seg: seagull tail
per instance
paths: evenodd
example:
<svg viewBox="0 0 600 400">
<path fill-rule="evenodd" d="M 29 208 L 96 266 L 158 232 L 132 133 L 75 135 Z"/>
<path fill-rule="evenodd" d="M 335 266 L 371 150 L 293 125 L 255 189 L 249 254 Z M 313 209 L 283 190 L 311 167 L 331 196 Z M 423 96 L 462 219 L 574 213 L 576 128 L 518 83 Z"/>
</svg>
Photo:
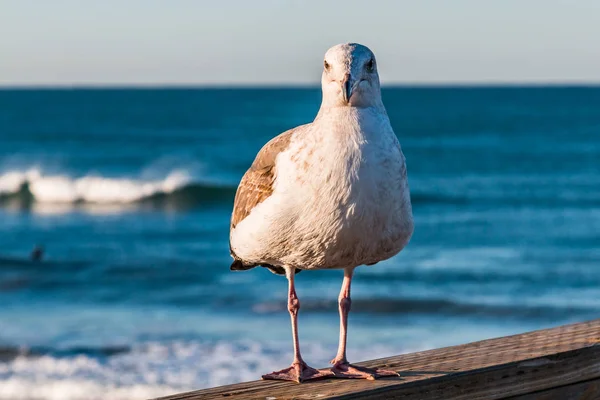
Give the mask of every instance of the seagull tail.
<svg viewBox="0 0 600 400">
<path fill-rule="evenodd" d="M 280 266 L 276 266 L 268 264 L 246 264 L 242 261 L 236 258 L 231 265 L 229 270 L 236 271 L 243 271 L 251 269 L 260 266 L 269 269 L 273 273 L 277 275 L 285 275 L 285 269 Z M 296 268 L 295 271 L 296 274 L 300 272 L 300 269 Z"/>
<path fill-rule="evenodd" d="M 252 264 L 244 264 L 241 260 L 235 259 L 237 260 L 234 260 L 230 267 L 230 270 L 235 271 L 242 271 L 251 269 L 257 266 L 258 265 Z"/>
</svg>

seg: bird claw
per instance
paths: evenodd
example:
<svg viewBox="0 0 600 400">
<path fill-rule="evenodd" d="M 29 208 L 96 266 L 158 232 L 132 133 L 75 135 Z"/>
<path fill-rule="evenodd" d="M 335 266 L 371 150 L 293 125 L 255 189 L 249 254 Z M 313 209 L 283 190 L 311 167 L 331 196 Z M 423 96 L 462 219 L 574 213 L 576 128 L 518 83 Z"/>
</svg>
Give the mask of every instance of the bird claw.
<svg viewBox="0 0 600 400">
<path fill-rule="evenodd" d="M 290 367 L 261 376 L 263 380 L 283 380 L 292 381 L 297 383 L 301 383 L 308 380 L 322 379 L 328 377 L 333 377 L 334 373 L 330 369 L 320 370 L 315 369 L 302 362 L 291 364 Z"/>
<path fill-rule="evenodd" d="M 352 365 L 347 362 L 333 362 L 334 364 L 331 370 L 335 378 L 362 379 L 373 380 L 384 377 L 395 376 L 399 376 L 399 373 L 390 370 L 374 369 Z"/>
</svg>

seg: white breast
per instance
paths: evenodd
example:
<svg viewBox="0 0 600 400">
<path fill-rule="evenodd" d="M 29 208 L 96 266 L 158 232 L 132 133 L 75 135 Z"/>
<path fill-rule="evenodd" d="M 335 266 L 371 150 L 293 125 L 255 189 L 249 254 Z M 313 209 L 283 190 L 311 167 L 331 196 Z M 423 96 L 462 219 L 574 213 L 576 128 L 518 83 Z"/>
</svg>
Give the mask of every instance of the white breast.
<svg viewBox="0 0 600 400">
<path fill-rule="evenodd" d="M 277 157 L 277 175 L 273 195 L 256 208 L 236 229 L 236 254 L 242 246 L 245 259 L 272 263 L 276 265 L 289 265 L 303 269 L 342 268 L 380 261 L 396 254 L 406 245 L 413 229 L 412 213 L 403 154 L 386 116 L 354 108 L 345 108 L 346 115 L 323 115 L 308 129 L 292 141 L 289 148 Z"/>
</svg>

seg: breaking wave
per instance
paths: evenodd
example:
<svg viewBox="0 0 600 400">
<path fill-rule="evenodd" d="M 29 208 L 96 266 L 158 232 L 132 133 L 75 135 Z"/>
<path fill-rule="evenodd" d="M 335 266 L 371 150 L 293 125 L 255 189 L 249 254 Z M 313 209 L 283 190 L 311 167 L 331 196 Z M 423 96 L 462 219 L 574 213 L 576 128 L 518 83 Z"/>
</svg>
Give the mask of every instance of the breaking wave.
<svg viewBox="0 0 600 400">
<path fill-rule="evenodd" d="M 235 192 L 235 186 L 220 183 L 204 182 L 193 177 L 184 170 L 177 170 L 170 172 L 164 179 L 150 180 L 127 178 L 112 178 L 94 175 L 88 175 L 76 178 L 65 175 L 45 175 L 38 169 L 31 169 L 26 171 L 13 171 L 0 175 L 0 205 L 11 205 L 27 207 L 35 203 L 47 204 L 70 205 L 86 204 L 97 205 L 138 205 L 143 204 L 159 206 L 163 205 L 188 206 L 233 199 Z"/>
</svg>

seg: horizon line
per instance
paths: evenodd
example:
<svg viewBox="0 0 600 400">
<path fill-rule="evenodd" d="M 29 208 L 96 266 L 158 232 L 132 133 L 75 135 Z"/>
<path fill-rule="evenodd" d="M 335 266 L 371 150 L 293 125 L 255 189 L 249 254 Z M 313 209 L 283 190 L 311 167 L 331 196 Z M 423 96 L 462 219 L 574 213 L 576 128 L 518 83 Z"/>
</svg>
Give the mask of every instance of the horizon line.
<svg viewBox="0 0 600 400">
<path fill-rule="evenodd" d="M 259 83 L 124 83 L 60 83 L 8 84 L 0 83 L 0 91 L 11 90 L 104 90 L 119 89 L 150 90 L 171 89 L 175 90 L 192 89 L 224 90 L 251 89 L 320 89 L 320 83 L 271 83 L 267 82 Z M 521 87 L 542 88 L 546 87 L 565 88 L 593 88 L 600 87 L 600 81 L 508 81 L 504 82 L 492 81 L 483 81 L 447 82 L 442 81 L 438 82 L 394 82 L 382 85 L 382 89 L 391 88 L 499 88 Z"/>
</svg>

